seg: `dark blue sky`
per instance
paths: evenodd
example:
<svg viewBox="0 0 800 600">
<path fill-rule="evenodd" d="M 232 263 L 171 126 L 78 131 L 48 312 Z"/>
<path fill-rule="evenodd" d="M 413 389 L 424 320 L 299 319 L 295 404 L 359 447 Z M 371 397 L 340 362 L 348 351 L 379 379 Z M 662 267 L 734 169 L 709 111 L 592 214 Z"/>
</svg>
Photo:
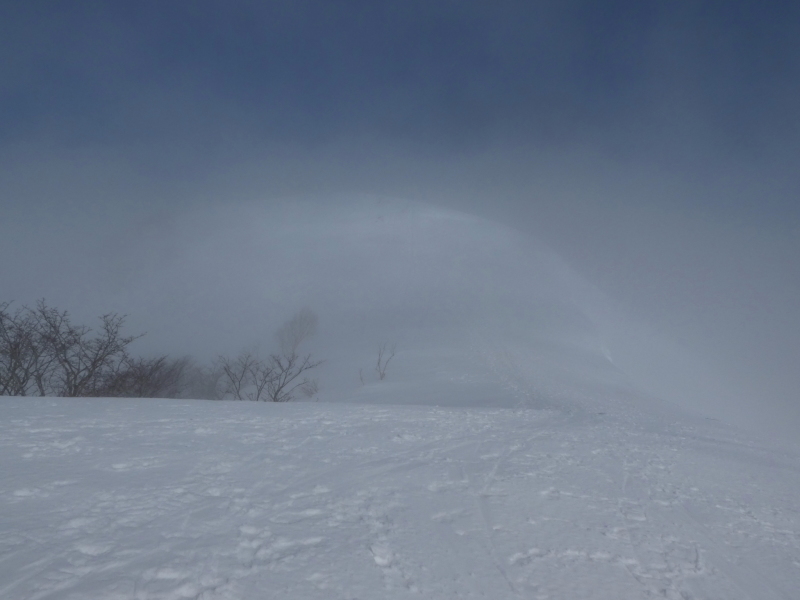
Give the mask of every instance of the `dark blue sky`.
<svg viewBox="0 0 800 600">
<path fill-rule="evenodd" d="M 6 2 L 0 12 L 2 142 L 6 144 L 33 136 L 54 137 L 64 143 L 149 143 L 178 138 L 204 144 L 210 157 L 243 136 L 254 143 L 281 140 L 310 143 L 353 133 L 450 148 L 483 143 L 498 136 L 548 142 L 601 139 L 616 151 L 657 152 L 662 135 L 674 154 L 701 135 L 718 150 L 755 157 L 770 150 L 777 138 L 797 137 L 800 88 L 800 6 L 790 2 L 611 2 L 502 2 L 410 1 L 387 3 L 349 1 L 211 2 Z"/>
</svg>

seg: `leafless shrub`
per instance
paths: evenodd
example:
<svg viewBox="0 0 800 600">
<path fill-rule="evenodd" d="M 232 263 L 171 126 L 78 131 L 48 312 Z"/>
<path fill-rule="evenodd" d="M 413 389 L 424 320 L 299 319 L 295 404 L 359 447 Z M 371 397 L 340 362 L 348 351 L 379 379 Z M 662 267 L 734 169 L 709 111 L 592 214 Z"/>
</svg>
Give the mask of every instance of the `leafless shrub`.
<svg viewBox="0 0 800 600">
<path fill-rule="evenodd" d="M 311 359 L 311 355 L 301 356 L 295 352 L 288 354 L 275 354 L 270 356 L 269 363 L 272 369 L 272 376 L 267 384 L 267 394 L 270 401 L 275 402 L 287 402 L 295 399 L 298 392 L 310 397 L 317 391 L 317 382 L 308 378 L 305 374 L 310 370 L 320 365 L 323 361 Z"/>
<path fill-rule="evenodd" d="M 212 368 L 198 366 L 190 358 L 171 359 L 165 355 L 152 358 L 133 358 L 126 349 L 138 336 L 124 336 L 121 331 L 126 317 L 112 313 L 100 317 L 101 325 L 95 332 L 88 327 L 73 324 L 68 313 L 48 306 L 41 300 L 34 309 L 24 308 L 11 312 L 9 303 L 0 303 L 0 395 L 38 395 L 198 398 L 220 399 L 226 396 L 241 400 L 288 402 L 300 395 L 313 396 L 318 390 L 318 383 L 307 375 L 323 362 L 307 354 L 300 355 L 298 348 L 316 331 L 318 319 L 310 309 L 303 309 L 286 322 L 276 333 L 280 351 L 262 360 L 255 352 L 245 351 L 233 359 L 221 355 Z"/>
<path fill-rule="evenodd" d="M 151 359 L 126 357 L 119 366 L 118 370 L 108 376 L 105 385 L 96 390 L 95 395 L 104 396 L 154 398 L 177 398 L 182 396 L 186 384 L 185 377 L 191 363 L 190 358 L 171 359 L 165 355 Z"/>
<path fill-rule="evenodd" d="M 311 397 L 317 390 L 317 382 L 307 377 L 307 372 L 320 365 L 322 361 L 312 360 L 311 355 L 302 356 L 296 353 L 270 355 L 267 359 L 262 360 L 248 352 L 244 352 L 235 359 L 224 357 L 219 359 L 223 376 L 225 396 L 238 400 L 284 402 L 293 401 L 299 393 Z"/>
<path fill-rule="evenodd" d="M 271 375 L 266 385 L 267 398 L 273 402 L 286 402 L 294 400 L 297 394 L 302 394 L 308 397 L 314 396 L 318 389 L 317 381 L 308 377 L 308 371 L 320 365 L 324 361 L 312 359 L 311 354 L 303 355 L 298 354 L 299 346 L 316 332 L 318 324 L 318 316 L 308 308 L 303 308 L 284 324 L 276 333 L 281 353 L 271 355 L 267 362 Z"/>
<path fill-rule="evenodd" d="M 42 299 L 34 309 L 24 307 L 12 313 L 7 303 L 0 305 L 0 394 L 29 395 L 36 392 L 40 395 L 82 396 L 95 395 L 122 369 L 128 359 L 127 346 L 140 336 L 123 336 L 121 332 L 125 317 L 117 314 L 107 314 L 100 317 L 101 325 L 96 332 L 89 327 L 72 324 L 68 312 L 49 307 Z"/>
<path fill-rule="evenodd" d="M 224 393 L 231 396 L 237 400 L 241 400 L 245 399 L 245 391 L 249 386 L 251 382 L 253 365 L 259 360 L 251 352 L 245 351 L 234 359 L 223 356 L 219 356 L 219 364 L 223 375 L 224 387 Z"/>
<path fill-rule="evenodd" d="M 73 397 L 94 395 L 112 373 L 118 371 L 127 358 L 127 346 L 140 336 L 121 336 L 121 330 L 126 316 L 111 313 L 101 316 L 101 327 L 94 336 L 90 327 L 73 325 L 67 312 L 48 307 L 41 300 L 34 311 L 39 335 L 45 354 L 52 358 L 52 362 L 45 371 L 40 373 L 42 380 L 47 379 L 48 386 L 56 395 Z"/>
<path fill-rule="evenodd" d="M 297 351 L 302 342 L 315 333 L 318 320 L 315 314 L 309 309 L 303 309 L 283 324 L 275 334 L 281 351 L 261 360 L 254 352 L 244 351 L 235 360 L 222 356 L 219 360 L 226 395 L 238 400 L 247 399 L 255 401 L 287 402 L 296 399 L 298 395 L 313 396 L 319 387 L 316 381 L 308 377 L 308 372 L 324 362 L 312 359 L 311 354 L 302 355 Z"/>
<path fill-rule="evenodd" d="M 256 401 L 267 400 L 270 385 L 275 375 L 274 369 L 269 361 L 256 360 L 251 364 L 249 369 L 250 373 L 251 389 L 247 394 L 248 400 Z"/>
<path fill-rule="evenodd" d="M 386 342 L 378 347 L 377 362 L 375 368 L 375 370 L 378 376 L 379 380 L 384 380 L 386 376 L 386 371 L 389 363 L 396 353 L 396 343 L 389 346 Z"/>
<path fill-rule="evenodd" d="M 35 321 L 27 310 L 19 309 L 12 314 L 9 310 L 9 303 L 0 303 L 0 395 L 9 395 L 26 396 L 35 391 L 35 377 L 40 356 L 40 351 L 37 341 L 37 333 Z"/>
</svg>

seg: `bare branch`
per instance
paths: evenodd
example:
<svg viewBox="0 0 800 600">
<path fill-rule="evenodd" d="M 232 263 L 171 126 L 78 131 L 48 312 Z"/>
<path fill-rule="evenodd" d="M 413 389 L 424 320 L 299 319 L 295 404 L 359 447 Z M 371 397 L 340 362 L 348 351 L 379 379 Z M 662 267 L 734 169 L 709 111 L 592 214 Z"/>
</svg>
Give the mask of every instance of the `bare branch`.
<svg viewBox="0 0 800 600">
<path fill-rule="evenodd" d="M 95 394 L 105 383 L 127 357 L 127 346 L 139 336 L 122 337 L 121 330 L 125 317 L 114 314 L 108 314 L 101 317 L 101 330 L 92 337 L 90 328 L 72 325 L 68 313 L 48 307 L 42 299 L 34 309 L 25 308 L 17 312 L 13 319 L 18 333 L 23 329 L 28 340 L 24 354 L 25 364 L 21 366 L 19 353 L 8 354 L 15 357 L 15 371 L 14 381 L 19 394 L 23 388 L 26 394 L 35 389 L 41 395 L 86 396 Z M 4 309 L 4 324 L 11 324 Z"/>
<path fill-rule="evenodd" d="M 275 375 L 272 365 L 268 362 L 257 360 L 252 363 L 249 368 L 250 374 L 250 380 L 252 384 L 252 390 L 247 395 L 248 399 L 255 401 L 267 400 L 269 386 Z"/>
<path fill-rule="evenodd" d="M 244 391 L 251 382 L 251 368 L 258 360 L 249 352 L 243 352 L 234 360 L 224 356 L 219 356 L 219 363 L 224 377 L 225 393 L 231 395 L 238 400 L 243 400 Z"/>
<path fill-rule="evenodd" d="M 379 380 L 384 380 L 386 376 L 386 370 L 391 359 L 395 356 L 396 348 L 396 344 L 392 344 L 390 348 L 386 342 L 378 347 L 377 364 L 376 362 L 375 370 L 378 375 Z"/>
<path fill-rule="evenodd" d="M 273 371 L 273 376 L 267 386 L 267 392 L 270 400 L 274 402 L 286 402 L 294 400 L 296 392 L 301 392 L 308 396 L 316 392 L 317 386 L 316 382 L 307 378 L 304 373 L 320 365 L 324 361 L 313 361 L 310 354 L 302 357 L 295 353 L 279 355 L 272 355 L 269 360 Z"/>
<path fill-rule="evenodd" d="M 185 384 L 184 377 L 191 363 L 188 358 L 170 360 L 166 355 L 155 358 L 149 359 L 142 358 L 134 359 L 127 357 L 121 362 L 116 370 L 107 376 L 105 384 L 96 390 L 97 396 L 165 398 L 175 398 L 179 397 Z"/>
<path fill-rule="evenodd" d="M 35 323 L 26 309 L 19 309 L 13 315 L 8 311 L 9 303 L 0 303 L 0 395 L 11 395 L 26 396 L 35 390 L 35 373 L 40 354 L 40 349 L 37 343 Z"/>
</svg>

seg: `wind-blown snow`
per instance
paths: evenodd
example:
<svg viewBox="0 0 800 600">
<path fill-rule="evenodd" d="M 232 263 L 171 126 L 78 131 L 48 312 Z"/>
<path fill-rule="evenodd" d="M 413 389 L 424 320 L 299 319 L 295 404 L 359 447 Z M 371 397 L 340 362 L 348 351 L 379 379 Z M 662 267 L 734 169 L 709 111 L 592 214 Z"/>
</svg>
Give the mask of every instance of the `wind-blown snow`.
<svg viewBox="0 0 800 600">
<path fill-rule="evenodd" d="M 173 247 L 155 253 L 119 281 L 120 290 L 137 289 L 139 304 L 170 324 L 154 331 L 155 342 L 173 338 L 205 348 L 202 336 L 224 345 L 244 330 L 268 344 L 274 319 L 307 303 L 320 314 L 321 331 L 307 349 L 321 359 L 319 401 L 294 404 L 160 400 L 0 398 L 0 599 L 293 599 L 360 600 L 401 598 L 763 600 L 794 599 L 800 586 L 800 449 L 762 441 L 705 417 L 695 416 L 636 391 L 637 377 L 653 369 L 696 390 L 690 369 L 669 370 L 695 357 L 653 342 L 556 256 L 508 229 L 453 212 L 379 206 L 312 215 L 291 207 L 281 219 L 258 218 L 258 211 L 238 214 L 236 229 L 202 220 L 184 224 Z M 383 382 L 373 372 L 377 345 L 398 344 Z M 302 231 L 306 244 L 291 243 Z"/>
<path fill-rule="evenodd" d="M 304 349 L 327 362 L 318 370 L 323 400 L 347 400 L 362 395 L 360 369 L 370 372 L 378 345 L 396 343 L 401 353 L 392 367 L 416 369 L 413 382 L 431 366 L 409 364 L 407 358 L 451 353 L 454 348 L 491 345 L 502 350 L 514 345 L 535 356 L 536 361 L 521 360 L 535 384 L 563 391 L 584 379 L 620 380 L 714 417 L 750 428 L 771 410 L 744 410 L 739 401 L 742 391 L 719 373 L 714 352 L 698 352 L 613 299 L 613 290 L 603 291 L 540 240 L 499 222 L 440 207 L 392 199 L 360 197 L 326 197 L 317 199 L 218 203 L 183 213 L 153 215 L 87 233 L 76 247 L 68 226 L 47 237 L 59 250 L 45 253 L 15 235 L 0 237 L 10 252 L 42 259 L 5 265 L 4 282 L 8 290 L 16 290 L 15 305 L 32 304 L 43 295 L 51 305 L 70 312 L 76 322 L 91 325 L 106 311 L 128 315 L 125 328 L 130 334 L 148 333 L 131 348 L 136 355 L 192 355 L 202 363 L 247 349 L 268 353 L 274 350 L 274 331 L 304 305 L 319 314 L 319 333 Z M 392 402 L 474 405 L 469 385 L 465 390 L 420 385 L 415 393 L 392 397 Z M 455 369 L 455 377 L 484 368 L 467 360 Z M 795 439 L 790 424 L 779 428 Z M 503 405 L 495 396 L 490 405 Z"/>
<path fill-rule="evenodd" d="M 309 403 L 285 404 L 156 400 L 14 398 L 0 399 L 0 597 L 11 599 L 360 599 L 386 598 L 675 599 L 775 600 L 795 598 L 800 585 L 800 452 L 758 441 L 711 420 L 691 417 L 618 388 L 596 386 L 594 394 L 575 395 L 539 408 L 483 408 Z M 496 391 L 526 396 L 520 381 L 494 365 Z M 387 381 L 367 384 L 359 399 L 378 398 Z M 475 405 L 493 388 L 487 385 L 472 387 Z"/>
</svg>

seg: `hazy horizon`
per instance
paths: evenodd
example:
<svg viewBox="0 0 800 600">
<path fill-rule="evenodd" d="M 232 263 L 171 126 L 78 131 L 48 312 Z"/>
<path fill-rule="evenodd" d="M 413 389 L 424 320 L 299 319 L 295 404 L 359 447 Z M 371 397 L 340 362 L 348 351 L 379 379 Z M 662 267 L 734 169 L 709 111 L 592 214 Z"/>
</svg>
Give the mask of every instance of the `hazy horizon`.
<svg viewBox="0 0 800 600">
<path fill-rule="evenodd" d="M 220 8 L 210 3 L 125 3 L 99 8 L 86 2 L 44 12 L 29 4 L 0 8 L 0 140 L 0 300 L 29 305 L 42 297 L 86 322 L 103 311 L 130 312 L 130 327 L 149 332 L 142 349 L 213 356 L 187 323 L 173 330 L 169 320 L 189 294 L 199 320 L 213 319 L 222 312 L 253 314 L 259 302 L 252 290 L 276 299 L 269 320 L 281 321 L 290 303 L 282 286 L 271 284 L 268 253 L 262 282 L 254 267 L 242 270 L 244 290 L 238 295 L 229 264 L 254 244 L 263 253 L 274 243 L 320 284 L 319 297 L 332 298 L 344 266 L 328 267 L 325 281 L 314 264 L 353 243 L 365 261 L 372 247 L 342 232 L 325 239 L 326 223 L 367 222 L 373 208 L 354 211 L 356 205 L 429 207 L 474 220 L 428 248 L 433 274 L 455 247 L 466 256 L 480 256 L 482 235 L 489 239 L 488 265 L 510 256 L 541 272 L 533 256 L 553 256 L 550 268 L 593 290 L 580 312 L 592 312 L 607 346 L 618 346 L 649 391 L 796 439 L 800 419 L 800 314 L 800 178 L 795 171 L 800 158 L 800 8 L 786 3 L 608 2 L 405 3 L 388 7 L 353 1 L 339 5 L 309 2 L 241 3 Z M 465 283 L 487 281 L 485 274 L 466 270 L 447 292 L 465 294 Z M 499 241 L 516 236 L 536 250 L 504 254 Z M 497 298 L 471 297 L 488 315 L 503 305 Z M 283 218 L 298 226 L 292 237 L 274 227 Z M 217 327 L 233 331 L 236 319 L 228 315 Z M 370 277 L 360 272 L 353 280 L 369 286 Z M 419 223 L 404 227 L 405 236 L 419 230 Z"/>
</svg>

